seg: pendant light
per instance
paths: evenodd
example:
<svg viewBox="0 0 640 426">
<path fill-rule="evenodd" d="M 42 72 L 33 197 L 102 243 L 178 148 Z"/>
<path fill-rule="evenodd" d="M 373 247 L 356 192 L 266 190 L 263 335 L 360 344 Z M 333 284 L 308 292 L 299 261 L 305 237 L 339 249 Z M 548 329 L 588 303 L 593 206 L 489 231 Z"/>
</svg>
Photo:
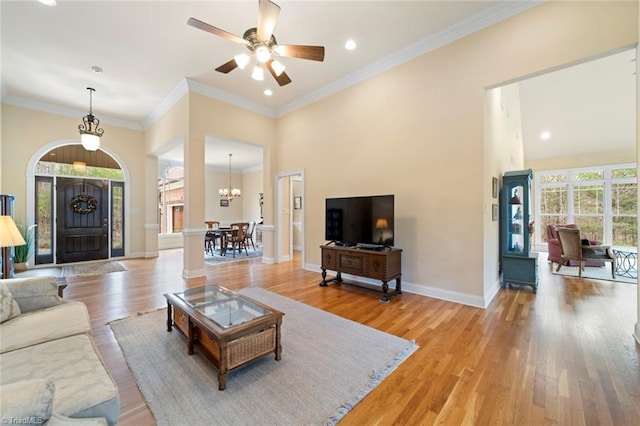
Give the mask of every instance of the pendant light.
<svg viewBox="0 0 640 426">
<path fill-rule="evenodd" d="M 241 190 L 236 188 L 232 188 L 231 183 L 231 159 L 232 155 L 230 152 L 229 157 L 229 165 L 228 180 L 229 184 L 227 188 L 223 188 L 219 189 L 219 195 L 224 198 L 230 201 L 237 197 L 241 196 Z"/>
<path fill-rule="evenodd" d="M 78 126 L 82 145 L 87 151 L 96 151 L 100 145 L 100 139 L 104 132 L 104 130 L 98 126 L 100 125 L 100 120 L 92 114 L 92 93 L 96 90 L 87 86 L 90 96 L 90 106 L 88 115 L 83 117 L 83 123 Z"/>
</svg>

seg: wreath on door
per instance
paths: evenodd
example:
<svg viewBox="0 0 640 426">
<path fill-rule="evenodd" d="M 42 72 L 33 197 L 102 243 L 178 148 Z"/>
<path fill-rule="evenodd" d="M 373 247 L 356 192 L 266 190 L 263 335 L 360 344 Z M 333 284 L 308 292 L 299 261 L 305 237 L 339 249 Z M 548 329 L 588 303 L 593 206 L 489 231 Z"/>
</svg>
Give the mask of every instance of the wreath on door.
<svg viewBox="0 0 640 426">
<path fill-rule="evenodd" d="M 91 213 L 96 210 L 98 203 L 95 197 L 85 194 L 77 195 L 72 198 L 69 203 L 70 206 L 75 213 L 82 214 L 87 214 Z"/>
</svg>

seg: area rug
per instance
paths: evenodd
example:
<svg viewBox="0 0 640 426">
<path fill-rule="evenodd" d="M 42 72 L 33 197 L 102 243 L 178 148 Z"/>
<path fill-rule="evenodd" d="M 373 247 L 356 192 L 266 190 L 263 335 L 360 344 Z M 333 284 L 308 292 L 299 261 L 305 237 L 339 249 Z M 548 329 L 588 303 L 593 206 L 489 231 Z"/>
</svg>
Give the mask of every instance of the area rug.
<svg viewBox="0 0 640 426">
<path fill-rule="evenodd" d="M 65 265 L 64 264 L 61 277 L 85 276 L 98 275 L 115 272 L 126 271 L 126 269 L 120 262 L 110 261 L 112 262 L 107 262 L 85 263 L 69 265 Z"/>
<path fill-rule="evenodd" d="M 243 251 L 240 254 L 236 253 L 235 257 L 230 253 L 225 256 L 222 256 L 215 252 L 214 252 L 213 256 L 211 253 L 205 253 L 204 262 L 210 264 L 217 264 L 235 262 L 254 258 L 258 257 L 262 257 L 263 253 L 262 250 L 248 250 L 247 252 Z"/>
<path fill-rule="evenodd" d="M 610 263 L 603 267 L 588 267 L 587 265 L 582 273 L 582 278 L 591 279 L 637 284 L 637 278 L 633 278 L 616 275 L 616 279 L 612 278 Z M 564 266 L 556 273 L 557 264 L 553 264 L 553 274 L 574 277 L 578 277 L 579 270 L 577 266 Z"/>
<path fill-rule="evenodd" d="M 143 394 L 159 425 L 310 425 L 335 424 L 401 363 L 418 348 L 414 343 L 286 298 L 260 288 L 247 288 L 239 292 L 285 313 L 282 326 L 282 359 L 276 362 L 273 355 L 268 355 L 229 373 L 225 391 L 219 391 L 216 369 L 200 354 L 187 355 L 186 339 L 177 331 L 166 332 L 166 309 L 115 321 L 110 324 L 116 338 Z"/>
</svg>

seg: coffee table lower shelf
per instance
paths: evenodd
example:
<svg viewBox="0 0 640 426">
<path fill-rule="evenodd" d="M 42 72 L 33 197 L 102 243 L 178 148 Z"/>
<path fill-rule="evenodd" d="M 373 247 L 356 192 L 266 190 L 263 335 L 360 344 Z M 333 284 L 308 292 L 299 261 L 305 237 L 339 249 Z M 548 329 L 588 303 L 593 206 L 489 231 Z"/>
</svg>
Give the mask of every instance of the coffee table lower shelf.
<svg viewBox="0 0 640 426">
<path fill-rule="evenodd" d="M 280 332 L 281 316 L 269 321 L 264 321 L 256 327 L 247 328 L 241 332 L 222 336 L 218 336 L 204 325 L 178 307 L 168 303 L 167 331 L 172 331 L 173 325 L 187 338 L 188 354 L 192 355 L 196 350 L 206 357 L 218 371 L 219 390 L 224 390 L 226 386 L 227 373 L 232 370 L 270 353 L 275 353 L 275 359 L 279 361 L 281 357 Z"/>
</svg>

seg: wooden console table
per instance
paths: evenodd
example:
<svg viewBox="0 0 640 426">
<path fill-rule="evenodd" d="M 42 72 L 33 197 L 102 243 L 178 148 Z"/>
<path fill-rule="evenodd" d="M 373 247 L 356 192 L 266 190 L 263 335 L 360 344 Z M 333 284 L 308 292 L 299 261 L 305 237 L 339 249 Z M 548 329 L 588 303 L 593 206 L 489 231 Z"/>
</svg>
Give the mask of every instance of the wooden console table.
<svg viewBox="0 0 640 426">
<path fill-rule="evenodd" d="M 382 295 L 379 299 L 383 302 L 389 302 L 388 281 L 396 279 L 395 294 L 402 294 L 401 287 L 401 249 L 393 248 L 386 248 L 380 251 L 359 248 L 321 245 L 322 253 L 322 280 L 319 286 L 326 286 L 331 282 L 343 283 L 341 272 L 382 281 Z M 337 272 L 336 277 L 328 280 L 326 270 L 332 270 Z"/>
</svg>

